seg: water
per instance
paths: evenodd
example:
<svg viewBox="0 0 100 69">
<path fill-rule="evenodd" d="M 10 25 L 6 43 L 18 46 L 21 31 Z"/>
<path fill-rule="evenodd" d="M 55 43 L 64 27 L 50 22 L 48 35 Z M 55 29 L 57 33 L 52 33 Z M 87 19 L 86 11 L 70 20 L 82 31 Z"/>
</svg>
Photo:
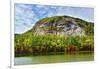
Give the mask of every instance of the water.
<svg viewBox="0 0 100 69">
<path fill-rule="evenodd" d="M 14 61 L 15 63 L 13 64 L 18 65 L 22 65 L 35 64 L 42 64 L 53 63 L 57 63 L 68 62 L 72 62 L 85 61 L 93 61 L 94 59 L 94 54 L 92 53 L 78 53 L 76 54 L 67 54 L 53 55 L 48 55 L 34 56 L 20 57 L 15 57 Z"/>
</svg>

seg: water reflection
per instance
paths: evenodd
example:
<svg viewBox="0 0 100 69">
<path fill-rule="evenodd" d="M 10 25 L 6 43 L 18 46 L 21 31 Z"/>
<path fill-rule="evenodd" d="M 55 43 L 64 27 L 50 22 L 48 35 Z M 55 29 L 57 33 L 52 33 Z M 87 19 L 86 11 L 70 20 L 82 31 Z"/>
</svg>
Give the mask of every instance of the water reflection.
<svg viewBox="0 0 100 69">
<path fill-rule="evenodd" d="M 18 65 L 24 65 L 28 64 L 26 65 L 31 64 L 41 64 L 52 63 L 56 63 L 67 62 L 71 62 L 84 61 L 92 61 L 94 58 L 94 54 L 92 53 L 80 53 L 76 54 L 66 54 L 60 55 L 62 54 L 56 55 L 47 55 L 35 56 L 21 57 L 15 57 L 15 60 L 14 58 L 15 63 L 13 64 Z"/>
</svg>

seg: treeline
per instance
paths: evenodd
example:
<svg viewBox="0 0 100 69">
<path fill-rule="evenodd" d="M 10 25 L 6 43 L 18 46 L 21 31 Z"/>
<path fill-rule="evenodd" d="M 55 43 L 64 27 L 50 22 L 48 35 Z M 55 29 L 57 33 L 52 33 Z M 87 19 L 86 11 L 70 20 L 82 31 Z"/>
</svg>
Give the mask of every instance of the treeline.
<svg viewBox="0 0 100 69">
<path fill-rule="evenodd" d="M 16 57 L 19 53 L 19 55 L 23 55 L 23 54 L 25 55 L 30 54 L 28 55 L 40 54 L 45 53 L 43 54 L 53 53 L 53 54 L 62 52 L 63 53 L 73 52 L 74 54 L 74 52 L 83 51 L 93 51 L 94 49 L 94 40 L 93 36 L 80 36 L 82 37 L 78 36 L 67 36 L 69 37 L 65 36 L 67 37 L 61 36 L 57 36 L 52 34 L 40 35 L 34 35 L 30 32 L 20 35 L 15 35 L 15 55 Z"/>
</svg>

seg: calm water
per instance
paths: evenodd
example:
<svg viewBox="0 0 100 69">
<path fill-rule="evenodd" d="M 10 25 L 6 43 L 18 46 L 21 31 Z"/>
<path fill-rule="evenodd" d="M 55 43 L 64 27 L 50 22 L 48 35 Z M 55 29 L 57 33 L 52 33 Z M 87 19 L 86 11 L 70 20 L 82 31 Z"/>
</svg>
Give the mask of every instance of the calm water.
<svg viewBox="0 0 100 69">
<path fill-rule="evenodd" d="M 43 56 L 45 55 L 38 56 L 34 56 L 22 57 L 15 57 L 14 61 L 15 63 L 15 65 L 22 65 L 35 64 L 41 64 L 52 63 L 56 63 L 67 62 L 71 62 L 84 61 L 93 61 L 94 59 L 94 54 L 92 53 L 79 53 L 77 54 L 70 54 L 56 55 L 47 55 Z"/>
</svg>

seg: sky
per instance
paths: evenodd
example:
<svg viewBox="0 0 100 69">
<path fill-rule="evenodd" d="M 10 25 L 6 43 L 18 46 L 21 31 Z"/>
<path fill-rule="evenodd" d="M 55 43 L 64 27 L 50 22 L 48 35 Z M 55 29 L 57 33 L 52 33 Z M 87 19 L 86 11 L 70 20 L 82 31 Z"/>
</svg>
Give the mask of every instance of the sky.
<svg viewBox="0 0 100 69">
<path fill-rule="evenodd" d="M 56 6 L 44 5 L 30 4 L 20 4 L 16 3 L 15 5 L 14 12 L 15 16 L 14 14 L 15 26 L 15 33 L 20 34 L 25 32 L 33 27 L 37 21 L 43 18 L 54 16 L 63 16 L 63 15 L 75 17 L 80 18 L 87 21 L 92 22 L 94 22 L 94 10 L 93 8 L 79 7 L 64 6 Z"/>
</svg>

